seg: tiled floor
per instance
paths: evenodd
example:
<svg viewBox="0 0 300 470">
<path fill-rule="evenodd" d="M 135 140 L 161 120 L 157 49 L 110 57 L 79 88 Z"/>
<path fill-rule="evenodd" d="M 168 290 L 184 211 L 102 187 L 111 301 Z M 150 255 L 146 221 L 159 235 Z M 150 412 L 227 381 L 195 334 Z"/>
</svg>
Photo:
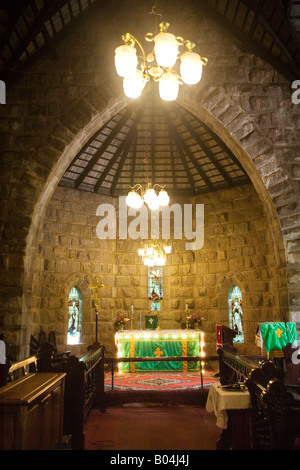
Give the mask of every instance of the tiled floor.
<svg viewBox="0 0 300 470">
<path fill-rule="evenodd" d="M 213 414 L 208 414 L 204 407 L 186 406 L 170 406 L 148 403 L 150 404 L 132 404 L 109 408 L 105 413 L 101 413 L 96 410 L 92 410 L 85 423 L 85 450 L 180 450 L 214 450 L 221 431 L 216 425 L 216 420 Z"/>
</svg>

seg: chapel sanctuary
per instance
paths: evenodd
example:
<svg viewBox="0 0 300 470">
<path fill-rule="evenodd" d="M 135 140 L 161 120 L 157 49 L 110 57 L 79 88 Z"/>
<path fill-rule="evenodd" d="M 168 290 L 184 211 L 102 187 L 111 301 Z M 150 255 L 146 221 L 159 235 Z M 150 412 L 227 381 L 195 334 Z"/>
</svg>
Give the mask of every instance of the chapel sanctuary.
<svg viewBox="0 0 300 470">
<path fill-rule="evenodd" d="M 158 456 L 172 450 L 172 461 L 161 460 L 162 465 L 189 466 L 194 450 L 300 450 L 300 61 L 300 2 L 296 0 L 37 0 L 1 0 L 0 5 L 0 122 L 1 133 L 0 176 L 0 450 L 104 450 L 116 465 L 129 464 L 125 456 L 140 451 L 155 451 Z"/>
</svg>

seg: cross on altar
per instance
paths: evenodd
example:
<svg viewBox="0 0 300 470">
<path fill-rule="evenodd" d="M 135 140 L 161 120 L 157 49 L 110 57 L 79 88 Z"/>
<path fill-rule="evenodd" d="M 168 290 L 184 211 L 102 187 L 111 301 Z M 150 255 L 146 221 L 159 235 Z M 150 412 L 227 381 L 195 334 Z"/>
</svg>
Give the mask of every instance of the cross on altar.
<svg viewBox="0 0 300 470">
<path fill-rule="evenodd" d="M 154 352 L 154 356 L 155 354 L 158 358 L 159 357 L 165 353 L 158 347 L 157 348 Z"/>
<path fill-rule="evenodd" d="M 284 331 L 280 330 L 279 326 L 275 332 L 275 334 L 276 334 L 278 338 L 280 338 L 283 332 Z"/>
</svg>

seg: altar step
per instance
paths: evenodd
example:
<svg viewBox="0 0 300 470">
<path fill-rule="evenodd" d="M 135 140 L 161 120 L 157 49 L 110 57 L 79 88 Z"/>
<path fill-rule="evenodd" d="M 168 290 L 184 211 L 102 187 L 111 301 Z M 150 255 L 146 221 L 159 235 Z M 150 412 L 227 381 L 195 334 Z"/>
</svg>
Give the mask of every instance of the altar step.
<svg viewBox="0 0 300 470">
<path fill-rule="evenodd" d="M 154 403 L 172 405 L 184 405 L 205 406 L 209 389 L 199 389 L 197 390 L 173 390 L 169 391 L 137 390 L 119 390 L 106 392 L 106 406 L 108 407 L 121 406 L 125 404 L 136 403 Z"/>
</svg>

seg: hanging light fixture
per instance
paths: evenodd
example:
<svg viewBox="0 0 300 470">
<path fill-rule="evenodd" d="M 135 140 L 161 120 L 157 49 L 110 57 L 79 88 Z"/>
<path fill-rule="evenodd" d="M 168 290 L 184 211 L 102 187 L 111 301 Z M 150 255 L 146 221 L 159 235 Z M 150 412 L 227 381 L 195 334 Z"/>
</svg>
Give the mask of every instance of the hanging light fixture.
<svg viewBox="0 0 300 470">
<path fill-rule="evenodd" d="M 142 185 L 138 184 L 132 187 L 126 198 L 126 203 L 130 208 L 138 209 L 142 207 L 145 202 L 151 210 L 156 210 L 160 207 L 164 207 L 168 205 L 170 199 L 168 194 L 164 187 L 156 183 L 152 188 L 151 183 L 148 183 L 145 190 Z M 157 194 L 155 187 L 161 188 Z"/>
<path fill-rule="evenodd" d="M 154 48 L 150 53 L 146 54 L 140 42 L 132 35 L 129 32 L 122 36 L 124 44 L 116 48 L 115 53 L 115 64 L 118 75 L 123 78 L 123 88 L 126 95 L 131 98 L 136 98 L 140 96 L 146 84 L 152 78 L 155 82 L 159 82 L 159 93 L 162 100 L 169 101 L 175 101 L 178 95 L 179 87 L 182 83 L 189 85 L 193 85 L 199 82 L 201 78 L 203 65 L 207 65 L 207 58 L 202 57 L 193 51 L 195 44 L 180 37 L 177 37 L 168 31 L 170 24 L 162 21 L 159 25 L 160 32 L 153 37 L 153 33 L 146 33 L 145 40 L 149 42 L 154 42 Z M 180 59 L 180 74 L 173 69 L 178 59 Z M 179 52 L 179 47 L 186 47 L 186 50 L 181 56 Z M 137 55 L 136 44 L 142 55 Z M 153 6 L 152 13 L 156 14 Z"/>
<path fill-rule="evenodd" d="M 142 258 L 145 266 L 164 266 L 166 263 L 166 255 L 171 253 L 172 249 L 171 244 L 167 242 L 163 242 L 159 240 L 148 240 L 139 248 L 138 253 Z"/>
</svg>

